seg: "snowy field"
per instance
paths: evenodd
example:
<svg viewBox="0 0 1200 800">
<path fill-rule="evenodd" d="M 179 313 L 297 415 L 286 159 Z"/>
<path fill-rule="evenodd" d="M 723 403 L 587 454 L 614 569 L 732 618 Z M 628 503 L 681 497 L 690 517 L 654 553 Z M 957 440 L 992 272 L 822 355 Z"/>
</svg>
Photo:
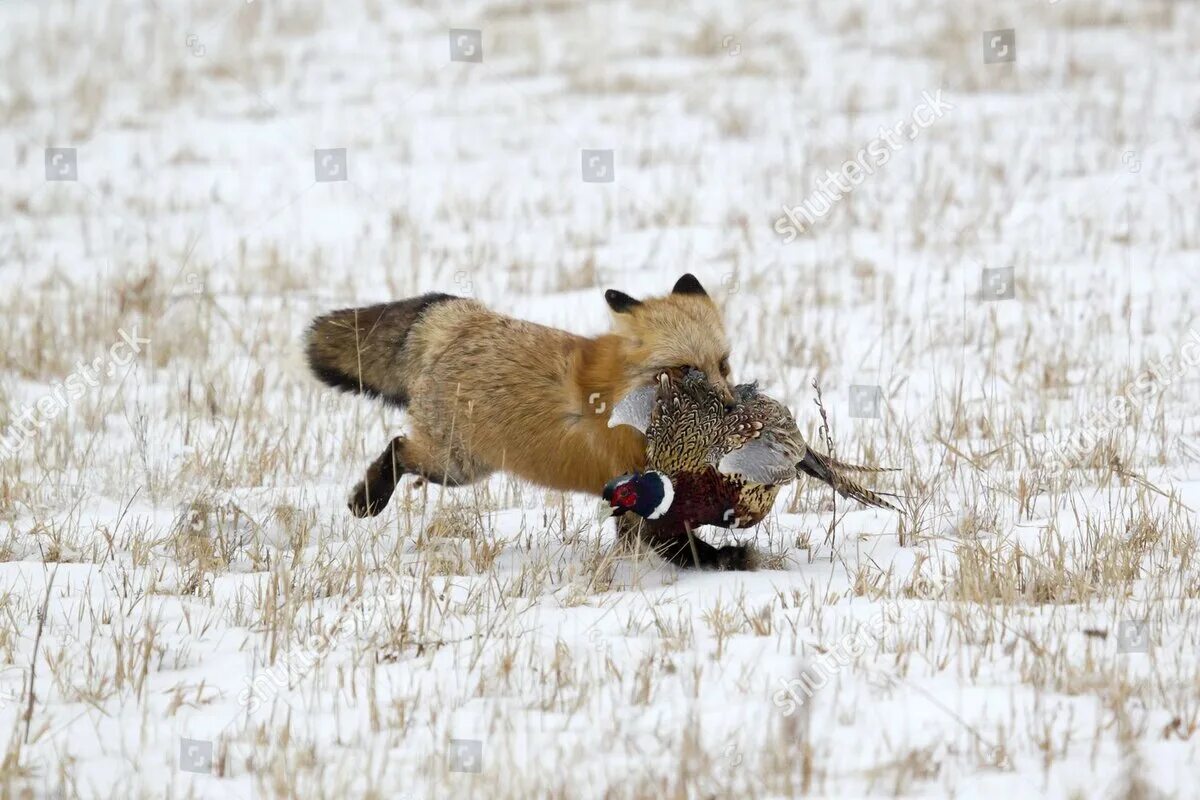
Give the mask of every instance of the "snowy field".
<svg viewBox="0 0 1200 800">
<path fill-rule="evenodd" d="M 1200 754 L 1200 185 L 1200 7 L 1188 2 L 748 2 L 706 3 L 485 0 L 468 4 L 333 0 L 6 0 L 0 9 L 0 661 L 0 797 L 131 798 L 1197 797 Z M 725 307 L 738 379 L 755 379 L 792 408 L 810 441 L 819 441 L 818 383 L 838 457 L 904 468 L 878 485 L 908 496 L 902 515 L 858 508 L 808 481 L 785 491 L 765 524 L 739 534 L 765 556 L 757 573 L 686 573 L 620 547 L 592 501 L 501 478 L 461 491 L 403 485 L 384 516 L 355 520 L 344 497 L 404 420 L 404 413 L 318 386 L 300 358 L 303 327 L 317 312 L 437 290 L 476 297 L 507 313 L 589 334 L 608 327 L 602 289 L 659 294 L 690 270 Z"/>
</svg>

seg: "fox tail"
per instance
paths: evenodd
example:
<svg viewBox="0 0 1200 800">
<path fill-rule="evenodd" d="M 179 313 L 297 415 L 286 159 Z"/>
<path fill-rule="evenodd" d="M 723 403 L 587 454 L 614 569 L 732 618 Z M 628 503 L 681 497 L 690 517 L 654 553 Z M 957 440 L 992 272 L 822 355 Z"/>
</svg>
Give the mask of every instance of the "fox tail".
<svg viewBox="0 0 1200 800">
<path fill-rule="evenodd" d="M 309 366 L 316 377 L 329 386 L 345 391 L 365 394 L 402 407 L 409 402 L 405 349 L 409 332 L 427 309 L 436 304 L 457 298 L 444 294 L 432 293 L 395 302 L 333 311 L 317 318 L 310 324 L 306 336 L 306 353 Z"/>
</svg>

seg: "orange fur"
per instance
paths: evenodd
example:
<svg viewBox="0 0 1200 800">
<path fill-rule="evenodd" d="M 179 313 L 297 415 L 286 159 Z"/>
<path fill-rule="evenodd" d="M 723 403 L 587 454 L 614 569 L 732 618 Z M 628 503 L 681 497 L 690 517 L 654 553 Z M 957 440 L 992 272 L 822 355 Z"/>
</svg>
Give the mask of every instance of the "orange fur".
<svg viewBox="0 0 1200 800">
<path fill-rule="evenodd" d="M 321 379 L 340 388 L 379 394 L 409 408 L 411 431 L 388 457 L 400 461 L 394 479 L 406 472 L 422 474 L 448 484 L 463 485 L 502 469 L 541 486 L 599 494 L 610 478 L 645 466 L 644 436 L 630 427 L 607 428 L 611 408 L 630 390 L 653 380 L 660 370 L 692 364 L 717 377 L 729 351 L 719 310 L 693 279 L 693 284 L 666 296 L 639 302 L 620 294 L 628 306 L 609 300 L 617 320 L 616 331 L 593 339 L 503 316 L 470 299 L 427 296 L 384 306 L 335 312 L 315 321 L 309 335 L 310 364 Z M 729 393 L 724 377 L 715 379 L 722 391 Z"/>
</svg>

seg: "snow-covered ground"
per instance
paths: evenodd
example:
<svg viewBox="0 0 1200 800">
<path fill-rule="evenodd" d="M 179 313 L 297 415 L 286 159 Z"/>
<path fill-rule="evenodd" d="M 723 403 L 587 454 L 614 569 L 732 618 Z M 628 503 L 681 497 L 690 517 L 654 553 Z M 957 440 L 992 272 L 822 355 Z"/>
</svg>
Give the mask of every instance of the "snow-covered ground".
<svg viewBox="0 0 1200 800">
<path fill-rule="evenodd" d="M 0 564 L 0 795 L 11 797 L 407 798 L 920 796 L 1195 797 L 1200 745 L 1200 418 L 1200 186 L 1200 8 L 1168 2 L 768 2 L 444 3 L 109 0 L 0 3 Z M 402 487 L 385 516 L 360 522 L 344 509 L 347 492 L 405 415 L 321 388 L 305 371 L 298 345 L 306 321 L 325 309 L 439 290 L 476 297 L 512 314 L 592 334 L 607 327 L 603 288 L 653 295 L 694 271 L 726 308 L 737 377 L 759 379 L 818 441 L 817 380 L 839 457 L 903 467 L 883 484 L 909 496 L 903 515 L 854 508 L 808 482 L 784 493 L 767 523 L 747 533 L 767 562 L 754 574 L 683 572 L 618 548 L 591 501 L 500 479 L 462 491 Z"/>
</svg>

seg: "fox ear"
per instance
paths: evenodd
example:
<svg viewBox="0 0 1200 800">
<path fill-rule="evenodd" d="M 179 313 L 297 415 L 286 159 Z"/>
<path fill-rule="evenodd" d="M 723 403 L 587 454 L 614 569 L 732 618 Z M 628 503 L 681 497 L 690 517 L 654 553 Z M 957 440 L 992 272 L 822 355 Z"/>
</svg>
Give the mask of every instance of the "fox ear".
<svg viewBox="0 0 1200 800">
<path fill-rule="evenodd" d="M 707 293 L 696 277 L 690 273 L 685 274 L 677 281 L 672 290 L 672 294 L 687 294 L 707 296 Z"/>
<path fill-rule="evenodd" d="M 641 301 L 634 298 L 629 295 L 617 290 L 610 289 L 605 292 L 605 300 L 613 311 L 617 313 L 628 313 L 634 308 L 641 305 Z"/>
</svg>

